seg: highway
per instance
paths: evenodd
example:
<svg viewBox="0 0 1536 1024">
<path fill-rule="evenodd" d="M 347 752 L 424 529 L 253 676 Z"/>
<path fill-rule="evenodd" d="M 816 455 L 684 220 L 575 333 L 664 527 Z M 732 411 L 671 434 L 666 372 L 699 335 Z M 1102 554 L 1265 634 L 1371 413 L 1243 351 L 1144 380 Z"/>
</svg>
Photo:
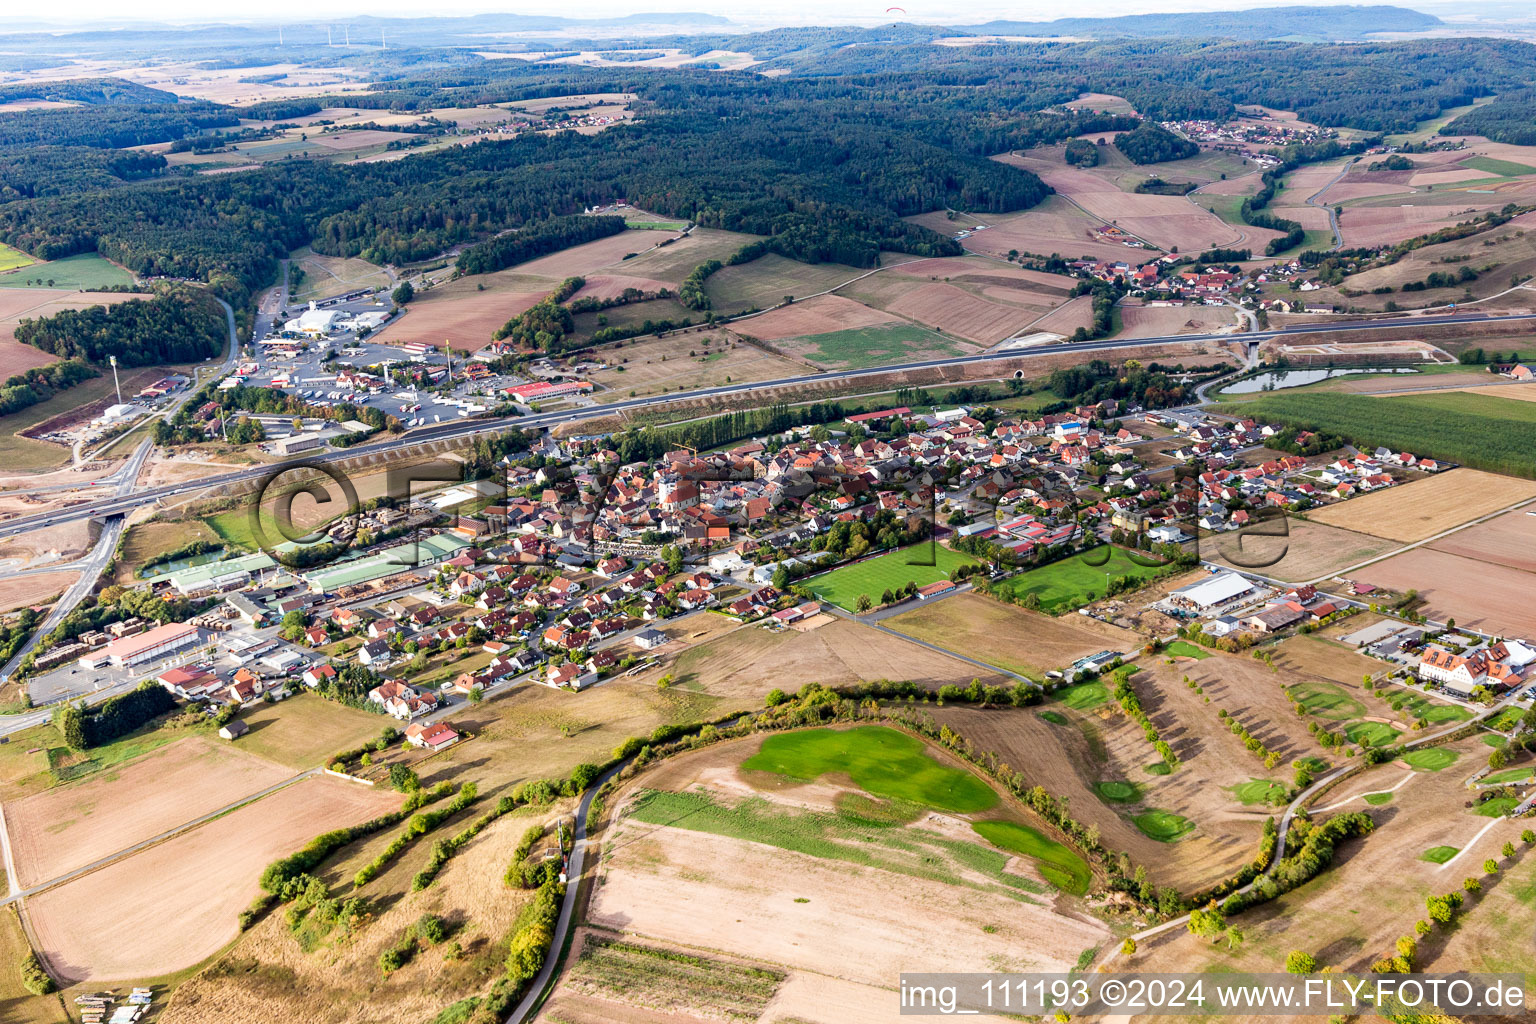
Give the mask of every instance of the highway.
<svg viewBox="0 0 1536 1024">
<path fill-rule="evenodd" d="M 808 374 L 762 381 L 744 382 L 519 417 L 488 417 L 456 420 L 428 426 L 404 435 L 318 455 L 300 464 L 324 464 L 443 440 L 460 439 L 517 428 L 537 430 L 631 410 L 819 382 L 840 382 L 906 371 L 935 369 L 1063 353 L 1090 355 L 1155 345 L 1199 345 L 1240 341 L 1256 343 L 1275 338 L 1350 330 L 1399 330 L 1410 327 L 1536 320 L 1536 314 L 1490 315 L 1462 313 L 1437 316 L 1380 320 L 1334 321 L 1242 334 L 1201 334 L 1065 343 L 887 365 L 862 369 Z M 104 517 L 122 514 L 144 505 L 216 487 L 257 480 L 274 471 L 274 466 L 260 466 L 173 484 L 133 491 L 103 501 L 77 505 L 0 522 L 0 538 L 90 517 Z"/>
</svg>

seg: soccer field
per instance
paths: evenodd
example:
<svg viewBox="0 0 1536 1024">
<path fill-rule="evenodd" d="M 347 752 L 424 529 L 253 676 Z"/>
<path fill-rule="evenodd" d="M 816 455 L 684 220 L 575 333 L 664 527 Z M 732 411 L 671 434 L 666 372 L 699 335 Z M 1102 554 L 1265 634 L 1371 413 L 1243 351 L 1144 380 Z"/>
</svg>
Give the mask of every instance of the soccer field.
<svg viewBox="0 0 1536 1024">
<path fill-rule="evenodd" d="M 841 568 L 808 581 L 807 585 L 818 598 L 829 601 L 849 610 L 854 610 L 860 594 L 866 594 L 877 606 L 885 589 L 896 590 L 910 581 L 922 586 L 949 578 L 954 570 L 976 560 L 938 544 L 924 542 Z M 931 562 L 935 564 L 910 564 Z"/>
<path fill-rule="evenodd" d="M 1019 599 L 1033 593 L 1038 596 L 1041 609 L 1053 613 L 1076 608 L 1104 595 L 1109 580 L 1129 575 L 1143 580 L 1164 572 L 1165 566 L 1137 564 L 1123 549 L 1109 547 L 1106 561 L 1106 548 L 1101 546 L 1020 574 L 997 584 L 999 589 L 1011 591 Z"/>
</svg>

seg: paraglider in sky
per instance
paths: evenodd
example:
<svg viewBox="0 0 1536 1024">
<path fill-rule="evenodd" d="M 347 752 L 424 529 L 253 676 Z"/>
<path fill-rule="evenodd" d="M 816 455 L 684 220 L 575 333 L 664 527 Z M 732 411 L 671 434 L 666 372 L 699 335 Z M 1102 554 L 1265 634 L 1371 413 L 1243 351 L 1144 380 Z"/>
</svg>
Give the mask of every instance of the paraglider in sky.
<svg viewBox="0 0 1536 1024">
<path fill-rule="evenodd" d="M 886 13 L 890 13 L 897 12 L 904 14 L 907 12 L 902 8 L 898 7 L 890 7 L 892 8 L 887 8 Z"/>
</svg>

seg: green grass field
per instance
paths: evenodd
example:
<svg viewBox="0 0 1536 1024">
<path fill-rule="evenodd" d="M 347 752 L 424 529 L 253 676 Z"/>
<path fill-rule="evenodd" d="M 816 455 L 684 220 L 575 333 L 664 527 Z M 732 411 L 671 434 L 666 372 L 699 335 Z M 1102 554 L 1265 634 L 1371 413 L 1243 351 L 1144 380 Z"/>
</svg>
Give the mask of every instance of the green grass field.
<svg viewBox="0 0 1536 1024">
<path fill-rule="evenodd" d="M 1504 784 L 1521 781 L 1536 777 L 1536 765 L 1527 765 L 1522 767 L 1511 768 L 1487 775 L 1481 781 L 1486 784 Z"/>
<path fill-rule="evenodd" d="M 1433 847 L 1423 853 L 1420 859 L 1434 864 L 1444 864 L 1461 851 L 1455 847 L 1442 845 Z"/>
<path fill-rule="evenodd" d="M 1158 761 L 1144 767 L 1144 771 L 1151 775 L 1158 776 L 1166 776 L 1172 774 L 1172 768 L 1166 762 Z"/>
<path fill-rule="evenodd" d="M 680 231 L 687 225 L 682 222 L 654 221 L 632 220 L 626 218 L 625 227 L 632 230 Z"/>
<path fill-rule="evenodd" d="M 1052 711 L 1043 711 L 1039 713 L 1039 717 L 1048 722 L 1055 725 L 1068 725 L 1069 721 L 1066 717 L 1058 712 Z"/>
<path fill-rule="evenodd" d="M 1380 747 L 1389 745 L 1400 735 L 1399 731 L 1383 723 L 1364 721 L 1350 722 L 1345 726 L 1344 733 L 1351 742 L 1368 744 L 1373 747 Z"/>
<path fill-rule="evenodd" d="M 1005 589 L 1021 599 L 1033 594 L 1038 597 L 1041 609 L 1053 613 L 1075 609 L 1105 594 L 1107 579 L 1131 576 L 1140 579 L 1149 579 L 1164 571 L 1164 566 L 1145 566 L 1132 561 L 1123 549 L 1101 546 L 998 582 L 999 589 Z"/>
<path fill-rule="evenodd" d="M 1160 842 L 1174 842 L 1195 829 L 1195 824 L 1190 820 L 1172 812 L 1154 809 L 1135 816 L 1133 820 L 1138 829 L 1151 838 Z"/>
<path fill-rule="evenodd" d="M 1502 710 L 1484 723 L 1486 727 L 1502 732 L 1506 732 L 1514 728 L 1523 715 L 1523 711 L 1515 707 L 1510 707 Z"/>
<path fill-rule="evenodd" d="M 0 243 L 0 273 L 28 266 L 37 262 L 33 257 L 19 250 L 4 243 Z"/>
<path fill-rule="evenodd" d="M 1504 177 L 1517 177 L 1525 175 L 1536 174 L 1536 168 L 1519 163 L 1481 155 L 1462 159 L 1460 163 L 1466 166 Z"/>
<path fill-rule="evenodd" d="M 1377 792 L 1363 795 L 1364 800 L 1368 805 L 1375 806 L 1379 806 L 1388 804 L 1392 802 L 1394 794 L 1390 792 Z"/>
<path fill-rule="evenodd" d="M 905 828 L 897 821 L 876 821 L 862 814 L 793 811 L 757 797 L 729 806 L 716 801 L 708 792 L 670 792 L 649 790 L 641 792 L 628 811 L 638 821 L 745 840 L 815 857 L 886 870 L 916 877 L 999 894 L 1024 902 L 1035 902 L 1028 894 L 1046 891 L 1038 882 L 1007 872 L 1008 857 L 987 844 L 951 838 L 930 830 Z"/>
<path fill-rule="evenodd" d="M 1263 779 L 1254 779 L 1233 787 L 1233 793 L 1240 803 L 1247 805 L 1276 805 L 1285 803 L 1289 793 L 1288 787 L 1280 782 Z"/>
<path fill-rule="evenodd" d="M 1498 748 L 1502 748 L 1506 746 L 1508 742 L 1507 737 L 1501 735 L 1485 733 L 1481 738 L 1483 743 L 1489 747 Z"/>
<path fill-rule="evenodd" d="M 986 840 L 999 848 L 1028 857 L 1035 861 L 1042 876 L 1060 889 L 1075 895 L 1082 895 L 1087 892 L 1092 879 L 1091 871 L 1085 860 L 1068 847 L 1023 824 L 1007 821 L 985 821 L 972 824 L 974 830 Z"/>
<path fill-rule="evenodd" d="M 1470 720 L 1473 716 L 1467 709 L 1454 705 L 1439 704 L 1428 699 L 1421 695 L 1407 689 L 1389 693 L 1386 700 L 1395 711 L 1405 712 L 1414 719 L 1423 719 L 1430 724 L 1438 724 L 1446 722 Z"/>
<path fill-rule="evenodd" d="M 1055 692 L 1053 696 L 1067 706 L 1075 710 L 1087 710 L 1104 704 L 1110 697 L 1106 683 L 1096 680 L 1064 688 Z"/>
<path fill-rule="evenodd" d="M 957 356 L 966 352 L 955 341 L 929 329 L 907 324 L 891 324 L 844 330 L 789 339 L 777 344 L 806 346 L 802 354 L 813 362 L 835 368 L 859 368 L 903 362 L 915 351 Z"/>
<path fill-rule="evenodd" d="M 1132 803 L 1139 802 L 1142 796 L 1141 789 L 1136 783 L 1125 781 L 1102 781 L 1094 784 L 1093 789 L 1100 798 L 1111 803 Z"/>
<path fill-rule="evenodd" d="M 1512 810 L 1521 802 L 1517 797 L 1496 797 L 1477 805 L 1474 809 L 1474 813 L 1483 816 L 1493 818 L 1500 817 Z"/>
<path fill-rule="evenodd" d="M 806 582 L 817 598 L 828 601 L 853 611 L 860 595 L 868 595 L 872 602 L 879 603 L 883 591 L 898 589 L 910 581 L 922 586 L 949 578 L 953 571 L 963 565 L 971 564 L 974 559 L 938 544 L 920 543 L 837 569 Z M 909 564 L 926 562 L 931 559 L 935 564 Z"/>
<path fill-rule="evenodd" d="M 758 752 L 742 764 L 743 769 L 768 772 L 809 782 L 827 773 L 846 773 L 857 786 L 872 794 L 957 813 L 975 813 L 997 805 L 998 795 L 981 779 L 967 771 L 944 765 L 928 755 L 922 742 L 902 732 L 883 726 L 863 726 L 847 730 L 815 729 L 767 736 Z"/>
<path fill-rule="evenodd" d="M 1203 660 L 1210 657 L 1210 653 L 1196 645 L 1182 640 L 1176 640 L 1166 646 L 1165 650 L 1168 655 L 1179 657 L 1189 657 L 1198 660 Z"/>
<path fill-rule="evenodd" d="M 1334 721 L 1344 721 L 1363 716 L 1366 712 L 1365 705 L 1336 684 L 1323 681 L 1307 681 L 1286 688 L 1287 697 L 1294 703 L 1302 703 L 1307 714 Z"/>
<path fill-rule="evenodd" d="M 93 254 L 81 254 L 41 264 L 24 265 L 21 271 L 0 275 L 0 287 L 18 288 L 22 287 L 70 289 L 91 291 L 118 285 L 132 285 L 135 280 L 133 275 L 103 257 Z"/>
<path fill-rule="evenodd" d="M 1403 761 L 1416 770 L 1425 771 L 1440 771 L 1456 762 L 1458 756 L 1455 752 L 1438 747 L 1410 751 L 1403 756 Z"/>
</svg>

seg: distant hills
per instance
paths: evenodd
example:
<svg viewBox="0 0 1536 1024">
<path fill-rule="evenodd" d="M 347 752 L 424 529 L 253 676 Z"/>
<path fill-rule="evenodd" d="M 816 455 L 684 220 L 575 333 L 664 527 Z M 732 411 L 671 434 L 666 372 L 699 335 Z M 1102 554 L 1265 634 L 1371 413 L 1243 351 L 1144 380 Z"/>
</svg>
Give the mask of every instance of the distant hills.
<svg viewBox="0 0 1536 1024">
<path fill-rule="evenodd" d="M 1421 31 L 1445 24 L 1438 17 L 1402 7 L 1386 5 L 1352 6 L 1299 6 L 1251 9 L 1240 11 L 1127 15 L 1102 18 L 1067 18 L 1044 22 L 999 20 L 977 25 L 957 27 L 957 31 L 979 35 L 1020 35 L 1050 37 L 1133 38 L 1214 37 L 1250 40 L 1298 39 L 1332 41 L 1361 39 L 1375 33 Z"/>
</svg>

